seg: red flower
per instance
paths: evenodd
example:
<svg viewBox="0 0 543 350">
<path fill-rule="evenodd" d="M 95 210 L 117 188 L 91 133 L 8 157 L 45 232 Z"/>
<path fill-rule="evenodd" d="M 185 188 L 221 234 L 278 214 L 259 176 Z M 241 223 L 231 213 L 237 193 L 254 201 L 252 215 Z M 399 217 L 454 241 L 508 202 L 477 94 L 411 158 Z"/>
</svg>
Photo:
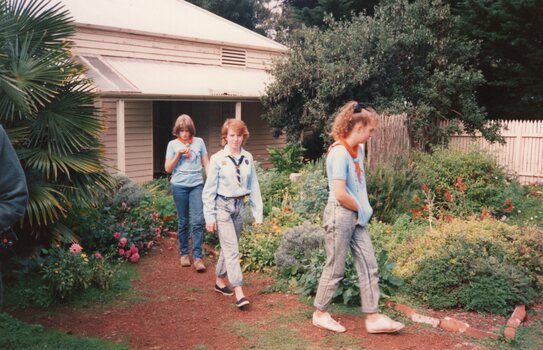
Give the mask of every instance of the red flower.
<svg viewBox="0 0 543 350">
<path fill-rule="evenodd" d="M 445 193 L 445 197 L 448 202 L 452 202 L 452 198 L 453 200 L 452 196 L 448 190 L 446 190 Z"/>
<path fill-rule="evenodd" d="M 121 233 L 119 232 L 115 232 L 114 235 L 113 235 L 115 239 L 119 239 L 121 237 Z"/>
<path fill-rule="evenodd" d="M 139 261 L 140 257 L 141 256 L 137 253 L 133 254 L 130 258 L 130 261 L 134 263 L 137 263 Z"/>
<path fill-rule="evenodd" d="M 456 179 L 456 184 L 455 184 L 458 190 L 462 193 L 464 193 L 465 189 L 465 185 L 461 176 L 458 176 Z"/>
<path fill-rule="evenodd" d="M 170 215 L 163 218 L 164 221 L 168 221 L 172 219 L 173 217 L 173 215 Z"/>
<path fill-rule="evenodd" d="M 508 213 L 512 212 L 512 211 L 514 207 L 512 201 L 512 197 L 510 197 L 505 200 L 504 204 L 506 207 L 502 209 L 503 212 Z"/>
<path fill-rule="evenodd" d="M 491 215 L 489 211 L 485 208 L 483 208 L 481 215 L 481 219 L 483 220 L 488 218 L 492 216 Z"/>
<path fill-rule="evenodd" d="M 415 202 L 418 203 L 420 202 L 420 198 L 419 197 L 415 197 Z"/>
</svg>

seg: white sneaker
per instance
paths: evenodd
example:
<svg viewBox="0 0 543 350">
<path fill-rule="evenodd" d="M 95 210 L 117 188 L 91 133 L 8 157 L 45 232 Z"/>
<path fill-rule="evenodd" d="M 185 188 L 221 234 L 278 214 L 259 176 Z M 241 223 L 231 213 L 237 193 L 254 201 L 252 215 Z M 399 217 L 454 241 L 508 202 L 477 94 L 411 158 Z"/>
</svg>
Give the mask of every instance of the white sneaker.
<svg viewBox="0 0 543 350">
<path fill-rule="evenodd" d="M 339 333 L 345 332 L 346 328 L 341 325 L 336 321 L 333 319 L 329 313 L 326 313 L 320 316 L 317 316 L 315 311 L 312 318 L 312 322 L 314 326 L 332 331 Z"/>
<path fill-rule="evenodd" d="M 398 332 L 406 326 L 399 322 L 395 321 L 391 319 L 387 316 L 381 313 L 378 318 L 377 318 L 369 322 L 367 318 L 365 322 L 367 333 L 391 333 Z"/>
</svg>

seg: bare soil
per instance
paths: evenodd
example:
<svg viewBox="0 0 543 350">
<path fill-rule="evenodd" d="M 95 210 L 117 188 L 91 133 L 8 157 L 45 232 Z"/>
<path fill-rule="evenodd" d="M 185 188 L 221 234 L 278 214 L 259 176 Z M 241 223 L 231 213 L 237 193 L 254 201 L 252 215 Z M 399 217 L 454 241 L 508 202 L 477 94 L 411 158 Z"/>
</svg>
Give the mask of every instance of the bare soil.
<svg viewBox="0 0 543 350">
<path fill-rule="evenodd" d="M 196 273 L 194 269 L 180 266 L 176 239 L 165 238 L 157 249 L 138 263 L 140 278 L 132 285 L 141 300 L 126 299 L 120 298 L 115 304 L 101 305 L 89 305 L 85 308 L 61 307 L 45 310 L 35 309 L 15 311 L 14 316 L 27 322 L 40 324 L 72 334 L 104 338 L 113 341 L 128 342 L 133 349 L 297 349 L 301 346 L 281 341 L 281 331 L 278 339 L 268 338 L 259 340 L 260 334 L 268 334 L 276 328 L 293 335 L 305 344 L 302 348 L 317 349 L 379 349 L 383 350 L 432 349 L 486 349 L 479 342 L 471 338 L 418 324 L 409 323 L 402 332 L 392 335 L 373 335 L 366 333 L 361 315 L 338 315 L 339 321 L 349 330 L 344 334 L 339 335 L 311 326 L 312 307 L 301 301 L 298 295 L 279 293 L 263 293 L 262 291 L 271 285 L 271 279 L 260 274 L 248 273 L 244 275 L 246 286 L 244 290 L 252 304 L 243 312 L 235 307 L 233 297 L 224 296 L 214 291 L 214 257 L 205 258 L 208 269 L 205 273 Z M 503 324 L 505 319 L 492 319 L 481 316 L 477 319 L 476 324 Z M 469 315 L 449 315 L 460 319 Z M 465 320 L 471 324 L 474 318 Z"/>
</svg>

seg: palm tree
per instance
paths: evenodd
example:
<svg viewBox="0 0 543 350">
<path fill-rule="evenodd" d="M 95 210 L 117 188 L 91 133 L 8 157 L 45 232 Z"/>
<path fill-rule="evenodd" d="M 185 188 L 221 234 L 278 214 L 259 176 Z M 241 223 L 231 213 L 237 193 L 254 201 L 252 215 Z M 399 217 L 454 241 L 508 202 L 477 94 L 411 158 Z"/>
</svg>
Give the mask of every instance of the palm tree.
<svg viewBox="0 0 543 350">
<path fill-rule="evenodd" d="M 0 119 L 12 141 L 25 170 L 30 196 L 25 218 L 19 229 L 43 241 L 70 241 L 75 239 L 73 233 L 63 222 L 74 203 L 93 204 L 100 193 L 104 193 L 111 185 L 111 178 L 102 165 L 104 159 L 100 138 L 104 125 L 94 106 L 95 97 L 90 82 L 83 77 L 84 69 L 72 58 L 70 37 L 74 32 L 73 22 L 67 11 L 59 4 L 53 4 L 47 0 L 0 0 L 0 91 Z"/>
</svg>

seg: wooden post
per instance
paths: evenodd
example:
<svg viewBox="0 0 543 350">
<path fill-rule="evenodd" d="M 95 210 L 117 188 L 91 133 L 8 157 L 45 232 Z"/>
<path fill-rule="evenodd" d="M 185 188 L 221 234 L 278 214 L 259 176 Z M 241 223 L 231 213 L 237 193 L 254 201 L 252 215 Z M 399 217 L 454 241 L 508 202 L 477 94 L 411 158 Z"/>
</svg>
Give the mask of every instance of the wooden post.
<svg viewBox="0 0 543 350">
<path fill-rule="evenodd" d="M 125 174 L 126 172 L 126 143 L 125 139 L 126 135 L 125 130 L 125 100 L 117 100 L 116 105 L 117 143 L 117 168 L 119 172 Z"/>
</svg>

